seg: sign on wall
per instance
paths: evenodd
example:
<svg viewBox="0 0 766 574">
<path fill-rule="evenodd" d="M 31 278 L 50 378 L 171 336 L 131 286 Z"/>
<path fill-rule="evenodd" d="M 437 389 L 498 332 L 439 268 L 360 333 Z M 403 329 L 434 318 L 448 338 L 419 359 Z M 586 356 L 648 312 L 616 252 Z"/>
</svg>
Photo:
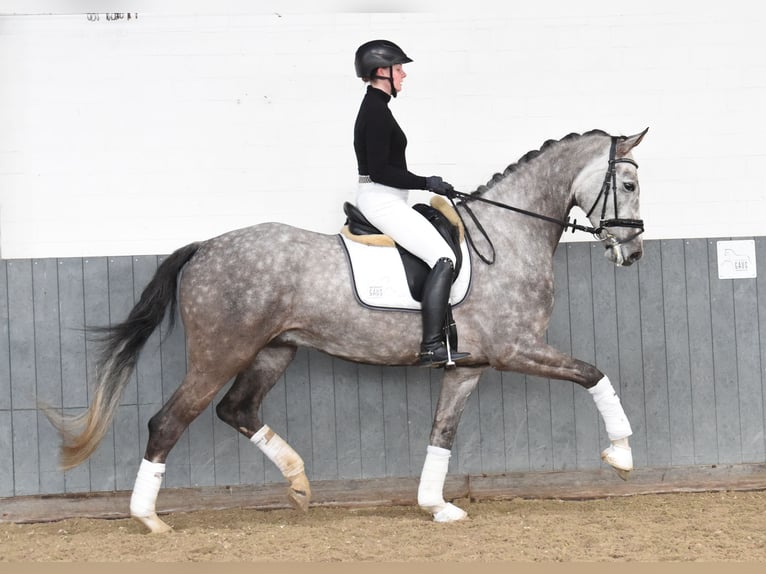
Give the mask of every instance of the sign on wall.
<svg viewBox="0 0 766 574">
<path fill-rule="evenodd" d="M 718 268 L 719 279 L 755 278 L 757 276 L 756 263 L 755 240 L 732 240 L 730 241 L 718 241 L 717 246 Z"/>
</svg>

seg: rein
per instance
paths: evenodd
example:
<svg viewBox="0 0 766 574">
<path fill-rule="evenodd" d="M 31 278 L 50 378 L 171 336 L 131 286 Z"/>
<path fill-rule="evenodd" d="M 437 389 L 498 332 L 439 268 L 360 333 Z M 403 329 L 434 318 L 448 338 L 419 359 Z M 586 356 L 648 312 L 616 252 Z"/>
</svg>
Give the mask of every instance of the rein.
<svg viewBox="0 0 766 574">
<path fill-rule="evenodd" d="M 632 240 L 645 231 L 642 219 L 623 219 L 618 217 L 616 194 L 616 175 L 615 164 L 620 163 L 628 163 L 638 168 L 638 164 L 634 160 L 627 158 L 615 158 L 617 137 L 612 137 L 609 156 L 608 168 L 600 192 L 587 214 L 589 218 L 603 195 L 604 199 L 599 227 L 579 225 L 576 219 L 570 223 L 569 218 L 562 220 L 485 198 L 478 195 L 469 194 L 455 190 L 449 191 L 448 197 L 463 224 L 467 241 L 483 262 L 489 265 L 494 264 L 496 253 L 494 245 L 478 219 L 468 205 L 470 201 L 477 201 L 556 224 L 565 229 L 571 228 L 573 233 L 579 231 L 590 233 L 606 243 L 606 249 L 612 248 Z M 454 201 L 455 198 L 462 200 L 461 205 L 474 223 L 481 234 L 490 246 L 491 252 L 490 258 L 484 256 L 476 247 L 461 214 Z M 621 227 L 634 228 L 639 230 L 629 238 L 620 241 L 606 230 L 610 227 Z M 605 219 L 609 193 L 612 192 L 615 214 L 615 218 Z M 606 237 L 601 236 L 606 231 Z"/>
</svg>

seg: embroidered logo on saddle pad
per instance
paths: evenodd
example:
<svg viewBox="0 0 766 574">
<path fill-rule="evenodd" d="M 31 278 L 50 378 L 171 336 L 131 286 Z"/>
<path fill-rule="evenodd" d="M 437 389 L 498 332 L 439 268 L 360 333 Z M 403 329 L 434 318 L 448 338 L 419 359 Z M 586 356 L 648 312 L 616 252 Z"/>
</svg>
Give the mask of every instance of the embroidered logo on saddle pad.
<svg viewBox="0 0 766 574">
<path fill-rule="evenodd" d="M 429 269 L 423 262 L 418 260 L 422 270 L 414 269 L 412 253 L 403 258 L 408 261 L 406 269 L 401 251 L 396 248 L 390 237 L 378 234 L 357 234 L 349 229 L 357 230 L 364 227 L 364 223 L 347 221 L 339 237 L 349 260 L 352 279 L 357 298 L 361 304 L 374 309 L 413 310 L 420 310 L 421 306 L 413 292 L 418 293 L 422 288 L 421 284 Z M 470 256 L 461 228 L 453 234 L 459 244 L 462 262 L 459 267 L 459 273 L 452 286 L 450 302 L 453 306 L 463 301 L 468 293 L 471 279 Z M 450 222 L 460 222 L 451 205 L 437 196 L 432 203 L 433 208 L 443 213 L 447 210 L 446 217 Z M 349 218 L 360 216 L 353 206 L 347 205 L 345 209 Z"/>
</svg>

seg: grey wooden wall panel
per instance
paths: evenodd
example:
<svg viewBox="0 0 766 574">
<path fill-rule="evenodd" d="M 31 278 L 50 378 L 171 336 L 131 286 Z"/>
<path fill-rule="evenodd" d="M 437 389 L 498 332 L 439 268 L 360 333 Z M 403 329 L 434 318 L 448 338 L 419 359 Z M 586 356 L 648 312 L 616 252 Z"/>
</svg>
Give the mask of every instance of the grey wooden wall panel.
<svg viewBox="0 0 766 574">
<path fill-rule="evenodd" d="M 484 473 L 501 473 L 506 471 L 506 457 L 505 434 L 503 415 L 504 410 L 502 374 L 492 369 L 488 369 L 482 374 L 482 378 L 478 387 L 478 411 L 480 435 L 480 463 Z M 431 418 L 426 421 L 429 428 L 426 434 L 426 442 L 421 444 L 421 458 L 430 432 Z"/>
<path fill-rule="evenodd" d="M 571 354 L 576 358 L 596 365 L 594 310 L 592 279 L 591 248 L 588 243 L 574 243 L 567 245 L 569 298 L 569 309 L 571 336 Z M 604 446 L 599 442 L 599 416 L 590 394 L 584 389 L 577 387 L 574 391 L 574 399 L 575 421 L 574 426 L 576 465 L 579 469 L 599 468 L 600 463 L 600 453 Z"/>
<path fill-rule="evenodd" d="M 36 409 L 35 351 L 34 342 L 34 323 L 32 261 L 21 261 L 9 261 L 7 265 L 8 273 L 8 308 L 9 346 L 11 359 L 10 372 L 13 409 Z"/>
<path fill-rule="evenodd" d="M 40 259 L 33 262 L 32 268 L 34 321 L 35 389 L 37 401 L 55 407 L 62 407 L 61 352 L 60 331 L 58 275 L 57 263 L 56 259 Z"/>
<path fill-rule="evenodd" d="M 648 459 L 647 448 L 645 401 L 641 331 L 640 298 L 638 275 L 638 268 L 633 266 L 628 268 L 617 268 L 615 276 L 615 281 L 617 300 L 617 317 L 619 348 L 618 353 L 619 359 L 620 397 L 630 421 L 634 433 L 631 442 L 635 465 L 645 466 Z"/>
<path fill-rule="evenodd" d="M 66 485 L 65 474 L 59 470 L 59 461 L 58 434 L 42 412 L 38 411 L 37 415 L 39 474 L 39 490 L 40 494 L 60 493 L 66 491 Z"/>
<path fill-rule="evenodd" d="M 764 448 L 764 416 L 762 379 L 760 371 L 760 346 L 758 326 L 758 305 L 755 279 L 733 280 L 733 301 L 734 305 L 737 376 L 737 386 L 739 405 L 739 415 L 742 440 L 742 462 L 751 462 L 763 460 L 766 455 Z"/>
<path fill-rule="evenodd" d="M 526 421 L 528 429 L 529 451 L 529 465 L 531 471 L 554 471 L 552 447 L 551 412 L 550 405 L 551 401 L 550 382 L 546 379 L 538 377 L 526 376 Z"/>
<path fill-rule="evenodd" d="M 31 495 L 40 493 L 38 422 L 36 410 L 16 410 L 12 412 L 13 446 L 14 489 L 16 495 Z"/>
<path fill-rule="evenodd" d="M 603 257 L 603 247 L 590 243 L 568 244 L 555 255 L 557 298 L 546 340 L 559 349 L 594 364 L 610 376 L 634 425 L 633 453 L 639 466 L 760 462 L 766 458 L 766 286 L 763 273 L 754 280 L 718 280 L 715 240 L 647 241 L 644 259 L 631 269 L 617 269 Z M 0 496 L 131 489 L 148 438 L 147 423 L 182 381 L 187 366 L 182 326 L 167 337 L 167 322 L 150 338 L 109 432 L 88 462 L 64 474 L 58 470 L 58 437 L 35 403 L 40 398 L 71 414 L 83 410 L 94 382 L 98 345 L 83 334 L 82 325 L 102 325 L 123 320 L 164 257 L 146 257 L 0 261 L 0 376 L 0 456 L 13 462 L 0 470 Z M 303 456 L 310 479 L 420 475 L 440 386 L 439 372 L 415 368 L 386 368 L 358 365 L 303 348 L 263 403 L 262 418 Z M 488 370 L 467 403 L 453 450 L 450 472 L 465 473 L 593 468 L 602 464 L 597 456 L 608 440 L 589 394 L 574 384 Z M 283 482 L 282 474 L 246 439 L 216 418 L 214 406 L 227 390 L 227 386 L 182 436 L 169 458 L 165 487 Z M 766 259 L 766 239 L 756 238 L 758 260 Z"/>
<path fill-rule="evenodd" d="M 319 353 L 310 354 L 309 360 L 311 415 L 311 428 L 314 476 L 320 480 L 333 478 L 337 476 L 337 456 L 335 402 L 333 379 L 332 360 L 329 356 Z"/>
<path fill-rule="evenodd" d="M 285 434 L 280 434 L 303 458 L 307 474 L 313 476 L 312 428 L 311 423 L 312 412 L 309 367 L 309 352 L 305 349 L 299 349 L 295 358 L 285 371 L 287 417 L 287 426 Z M 273 465 L 267 463 L 267 469 Z"/>
<path fill-rule="evenodd" d="M 529 451 L 530 447 L 528 426 L 527 422 L 526 377 L 518 373 L 502 373 L 504 437 L 506 468 L 507 472 L 526 471 L 530 470 L 530 460 Z"/>
<path fill-rule="evenodd" d="M 671 460 L 670 443 L 670 416 L 668 398 L 667 360 L 662 278 L 661 244 L 657 242 L 647 242 L 638 272 L 641 336 L 641 354 L 643 361 L 643 377 L 646 426 L 647 460 L 657 461 L 660 466 L 669 465 Z"/>
<path fill-rule="evenodd" d="M 13 452 L 13 433 L 12 414 L 11 410 L 0 409 L 0 457 L 5 463 L 0 466 L 0 498 L 5 497 L 10 497 L 16 495 L 14 476 L 15 468 Z"/>
<path fill-rule="evenodd" d="M 382 381 L 384 436 L 384 446 L 386 465 L 386 476 L 410 476 L 409 457 L 409 437 L 407 421 L 406 369 L 402 367 L 382 369 Z"/>
<path fill-rule="evenodd" d="M 622 398 L 622 382 L 620 373 L 618 327 L 617 322 L 616 270 L 614 265 L 607 260 L 602 246 L 594 243 L 591 247 L 593 310 L 596 367 L 608 377 L 618 395 Z M 610 444 L 603 422 L 599 416 L 598 421 L 600 445 Z M 623 399 L 623 406 L 629 418 L 633 418 L 631 412 L 633 405 L 625 405 Z"/>
<path fill-rule="evenodd" d="M 577 468 L 576 427 L 574 399 L 574 384 L 570 382 L 550 379 L 551 436 L 552 442 L 551 447 L 553 470 L 571 470 Z M 553 261 L 554 276 L 558 278 L 555 294 L 555 302 L 547 334 L 548 343 L 560 351 L 570 355 L 572 350 L 570 316 L 570 292 L 568 266 L 568 250 L 563 244 L 556 250 Z"/>
<path fill-rule="evenodd" d="M 762 397 L 762 407 L 764 414 L 763 426 L 765 430 L 763 436 L 764 449 L 766 449 L 766 269 L 766 238 L 756 238 L 756 255 L 757 261 L 760 265 L 760 272 L 756 280 L 756 287 L 758 295 L 759 337 L 760 345 L 760 365 L 759 369 L 761 381 Z"/>
<path fill-rule="evenodd" d="M 664 240 L 661 242 L 662 256 L 663 299 L 665 330 L 665 351 L 667 363 L 667 393 L 670 412 L 669 423 L 670 465 L 694 465 L 694 433 L 692 403 L 692 388 L 690 370 L 690 352 L 684 248 L 684 240 Z"/>
<path fill-rule="evenodd" d="M 711 298 L 711 316 L 713 351 L 714 379 L 718 450 L 718 461 L 724 463 L 737 463 L 742 461 L 742 444 L 740 428 L 737 379 L 736 344 L 734 333 L 734 312 L 732 280 L 718 280 L 716 241 L 708 241 L 709 275 Z"/>
<path fill-rule="evenodd" d="M 413 367 L 405 369 L 407 393 L 407 410 L 409 459 L 408 463 L 411 473 L 416 473 L 422 466 L 425 454 L 425 450 L 428 443 L 434 411 L 431 402 L 430 369 Z"/>
<path fill-rule="evenodd" d="M 139 413 L 137 404 L 119 405 L 115 416 L 113 425 L 114 431 L 114 449 L 115 487 L 119 490 L 131 489 L 135 479 L 137 468 L 136 461 L 141 461 L 143 450 L 139 444 Z"/>
<path fill-rule="evenodd" d="M 382 371 L 381 367 L 369 365 L 359 365 L 358 372 L 360 378 L 359 391 L 360 440 L 361 458 L 361 478 L 385 476 L 386 469 L 385 458 L 385 441 L 382 382 Z"/>
<path fill-rule="evenodd" d="M 9 325 L 8 294 L 8 283 L 7 262 L 0 260 L 0 413 L 4 410 L 8 410 L 12 409 L 11 392 L 10 344 Z"/>
<path fill-rule="evenodd" d="M 710 282 L 708 270 L 708 257 L 707 242 L 704 238 L 685 241 L 687 298 L 689 313 L 690 353 L 695 464 L 713 464 L 718 462 L 718 452 L 715 384 L 713 366 L 712 324 L 710 310 Z"/>
<path fill-rule="evenodd" d="M 85 306 L 83 278 L 83 262 L 79 259 L 61 259 L 58 266 L 59 304 L 61 344 L 61 394 L 64 408 L 87 407 L 88 403 L 86 364 L 86 346 L 84 329 L 85 323 Z"/>
<path fill-rule="evenodd" d="M 338 478 L 356 479 L 362 477 L 361 426 L 359 392 L 360 385 L 358 369 L 356 364 L 339 359 L 332 359 L 334 379 L 336 415 L 336 437 L 338 456 L 337 466 L 338 470 Z"/>
<path fill-rule="evenodd" d="M 114 428 L 113 425 L 105 435 L 99 446 L 93 454 L 88 460 L 90 470 L 91 488 L 95 491 L 105 491 L 116 489 L 115 457 Z"/>
</svg>

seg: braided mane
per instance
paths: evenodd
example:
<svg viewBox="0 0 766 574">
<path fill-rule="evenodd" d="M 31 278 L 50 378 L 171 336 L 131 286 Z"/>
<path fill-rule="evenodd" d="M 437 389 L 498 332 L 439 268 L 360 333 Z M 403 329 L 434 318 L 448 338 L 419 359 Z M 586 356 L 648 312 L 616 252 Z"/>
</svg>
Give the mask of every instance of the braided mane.
<svg viewBox="0 0 766 574">
<path fill-rule="evenodd" d="M 539 150 L 532 150 L 528 152 L 516 162 L 510 165 L 501 173 L 495 173 L 489 181 L 484 185 L 479 186 L 471 195 L 481 195 L 491 188 L 497 183 L 505 178 L 522 166 L 528 163 L 555 145 L 563 142 L 567 142 L 584 137 L 596 135 L 609 136 L 609 134 L 600 129 L 594 129 L 582 134 L 574 133 L 569 134 L 559 140 L 554 140 L 550 139 L 544 142 Z"/>
</svg>

